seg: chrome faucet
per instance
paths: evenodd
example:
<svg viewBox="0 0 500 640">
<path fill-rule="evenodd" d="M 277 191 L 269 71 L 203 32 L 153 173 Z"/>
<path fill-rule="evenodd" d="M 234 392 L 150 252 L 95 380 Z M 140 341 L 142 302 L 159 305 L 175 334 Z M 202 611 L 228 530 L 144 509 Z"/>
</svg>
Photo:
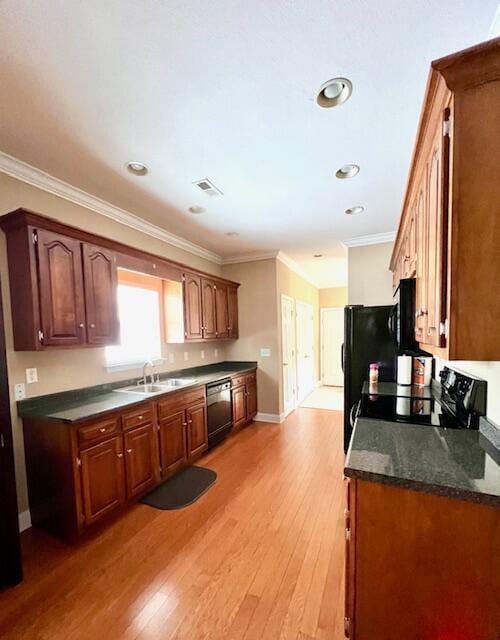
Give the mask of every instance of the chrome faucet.
<svg viewBox="0 0 500 640">
<path fill-rule="evenodd" d="M 146 385 L 147 383 L 147 367 L 150 366 L 151 368 L 150 380 L 150 384 L 152 385 L 156 382 L 155 381 L 153 370 L 155 365 L 154 364 L 151 360 L 149 360 L 144 363 L 143 368 L 143 378 L 137 381 L 138 386 L 142 384 Z"/>
</svg>

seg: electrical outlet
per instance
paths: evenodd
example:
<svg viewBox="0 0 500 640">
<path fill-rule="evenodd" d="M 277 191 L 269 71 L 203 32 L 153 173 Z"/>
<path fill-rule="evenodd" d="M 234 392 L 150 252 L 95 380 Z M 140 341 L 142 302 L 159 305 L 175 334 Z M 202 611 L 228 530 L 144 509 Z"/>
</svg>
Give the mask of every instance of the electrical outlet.
<svg viewBox="0 0 500 640">
<path fill-rule="evenodd" d="M 189 353 L 188 352 L 184 352 L 184 361 L 188 361 L 189 357 Z"/>
<path fill-rule="evenodd" d="M 26 391 L 25 384 L 23 383 L 17 383 L 19 384 L 15 384 L 14 391 L 15 389 L 15 397 L 16 401 L 23 400 L 26 396 Z"/>
<path fill-rule="evenodd" d="M 174 353 L 169 353 L 168 358 L 169 356 L 169 363 L 172 364 L 175 362 L 175 358 Z"/>
<path fill-rule="evenodd" d="M 29 384 L 38 382 L 38 378 L 37 369 L 35 368 L 28 368 L 25 370 L 26 378 L 26 382 Z"/>
<path fill-rule="evenodd" d="M 205 359 L 205 351 L 203 350 L 202 349 L 200 353 L 201 359 Z"/>
<path fill-rule="evenodd" d="M 214 357 L 217 358 L 218 356 L 218 350 L 216 347 L 214 350 Z"/>
<path fill-rule="evenodd" d="M 261 347 L 260 352 L 261 357 L 270 357 L 271 355 L 271 349 L 269 348 L 262 348 Z"/>
</svg>

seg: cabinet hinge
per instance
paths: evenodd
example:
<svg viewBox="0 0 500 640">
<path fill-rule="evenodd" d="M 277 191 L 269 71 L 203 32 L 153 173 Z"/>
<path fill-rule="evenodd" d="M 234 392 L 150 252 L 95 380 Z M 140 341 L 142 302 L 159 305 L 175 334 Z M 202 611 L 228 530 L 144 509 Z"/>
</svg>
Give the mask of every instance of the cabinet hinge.
<svg viewBox="0 0 500 640">
<path fill-rule="evenodd" d="M 346 638 L 350 638 L 350 633 L 351 621 L 349 617 L 344 617 L 344 634 Z"/>
<path fill-rule="evenodd" d="M 185 282 L 186 280 L 186 278 L 183 274 L 182 279 L 182 281 Z"/>
<path fill-rule="evenodd" d="M 443 137 L 449 136 L 450 134 L 450 118 L 443 120 Z"/>
<path fill-rule="evenodd" d="M 79 457 L 76 460 L 78 468 L 79 467 L 81 467 L 81 459 Z"/>
<path fill-rule="evenodd" d="M 39 342 L 43 342 L 44 336 L 43 332 L 40 329 L 38 332 L 38 336 Z"/>
<path fill-rule="evenodd" d="M 345 531 L 345 537 L 346 541 L 350 541 L 351 537 L 351 530 L 350 528 L 346 528 Z"/>
<path fill-rule="evenodd" d="M 217 286 L 215 284 L 214 286 L 214 290 L 217 290 Z"/>
<path fill-rule="evenodd" d="M 38 240 L 37 232 L 35 231 L 33 231 L 32 234 L 32 240 L 33 244 L 36 244 Z"/>
<path fill-rule="evenodd" d="M 5 446 L 4 435 L 2 434 L 4 433 L 0 434 L 0 448 L 4 448 Z"/>
<path fill-rule="evenodd" d="M 446 321 L 440 323 L 439 328 L 439 334 L 447 338 L 448 336 L 448 319 L 444 320 Z"/>
</svg>

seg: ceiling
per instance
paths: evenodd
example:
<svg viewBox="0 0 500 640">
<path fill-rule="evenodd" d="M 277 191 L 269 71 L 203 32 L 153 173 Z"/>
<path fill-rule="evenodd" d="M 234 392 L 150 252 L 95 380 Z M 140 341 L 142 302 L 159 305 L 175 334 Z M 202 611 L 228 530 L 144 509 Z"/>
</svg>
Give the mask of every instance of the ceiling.
<svg viewBox="0 0 500 640">
<path fill-rule="evenodd" d="M 128 0 L 3 0 L 0 4 L 0 150 L 224 257 L 282 249 L 310 273 L 319 268 L 311 254 L 323 253 L 329 270 L 339 267 L 341 239 L 390 232 L 396 228 L 430 61 L 487 38 L 498 0 L 297 0 L 163 0 L 135 2 Z M 350 78 L 354 87 L 351 99 L 339 108 L 321 110 L 314 101 L 319 85 L 336 75 Z M 361 165 L 361 174 L 350 180 L 336 180 L 334 171 L 350 161 Z M 208 177 L 225 195 L 211 199 L 191 183 Z M 131 176 L 123 166 L 129 160 L 144 161 L 150 172 L 144 177 Z M 363 204 L 366 213 L 356 216 L 344 215 L 345 208 Z M 206 213 L 195 216 L 187 211 L 192 204 L 206 207 Z M 224 234 L 237 231 L 236 239 Z"/>
</svg>

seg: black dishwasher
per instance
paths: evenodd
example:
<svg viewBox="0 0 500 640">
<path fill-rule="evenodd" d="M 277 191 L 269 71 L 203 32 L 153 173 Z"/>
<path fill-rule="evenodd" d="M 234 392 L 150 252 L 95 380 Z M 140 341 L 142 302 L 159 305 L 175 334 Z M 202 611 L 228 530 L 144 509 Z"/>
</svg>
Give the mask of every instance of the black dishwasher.
<svg viewBox="0 0 500 640">
<path fill-rule="evenodd" d="M 232 429 L 231 385 L 230 378 L 212 383 L 206 385 L 207 398 L 207 416 L 208 444 L 209 448 L 213 447 L 226 437 Z"/>
</svg>

